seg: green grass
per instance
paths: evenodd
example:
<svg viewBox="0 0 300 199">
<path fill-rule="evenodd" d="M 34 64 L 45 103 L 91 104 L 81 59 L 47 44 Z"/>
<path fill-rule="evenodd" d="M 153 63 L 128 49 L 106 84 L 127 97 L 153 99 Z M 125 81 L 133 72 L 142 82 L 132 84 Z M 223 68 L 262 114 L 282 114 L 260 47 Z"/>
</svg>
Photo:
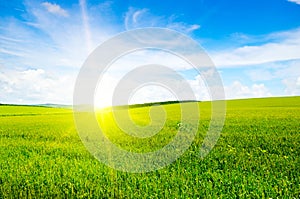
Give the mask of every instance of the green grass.
<svg viewBox="0 0 300 199">
<path fill-rule="evenodd" d="M 217 144 L 209 154 L 203 159 L 199 158 L 199 153 L 204 136 L 209 124 L 210 116 L 210 102 L 200 102 L 201 118 L 196 138 L 188 150 L 172 164 L 162 169 L 153 172 L 133 174 L 114 170 L 99 162 L 86 150 L 79 137 L 75 128 L 72 110 L 57 108 L 53 108 L 22 106 L 0 106 L 0 198 L 51 198 L 55 197 L 64 198 L 300 198 L 300 97 L 289 97 L 285 98 L 275 98 L 240 100 L 227 101 L 227 113 L 225 125 Z M 153 137 L 144 139 L 133 138 L 121 132 L 114 124 L 109 113 L 106 120 L 98 121 L 108 129 L 105 133 L 114 143 L 128 150 L 143 152 L 159 148 L 169 142 L 176 131 L 179 119 L 178 104 L 163 105 L 169 114 L 165 128 Z M 149 124 L 149 107 L 133 107 L 130 111 L 135 122 L 142 126 Z M 106 123 L 102 121 L 111 121 Z"/>
</svg>

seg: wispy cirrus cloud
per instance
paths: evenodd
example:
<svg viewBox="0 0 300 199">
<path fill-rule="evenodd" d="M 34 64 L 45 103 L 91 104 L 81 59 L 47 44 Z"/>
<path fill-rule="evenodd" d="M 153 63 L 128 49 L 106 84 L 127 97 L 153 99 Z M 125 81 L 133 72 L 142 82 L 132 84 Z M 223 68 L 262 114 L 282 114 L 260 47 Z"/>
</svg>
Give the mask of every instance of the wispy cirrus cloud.
<svg viewBox="0 0 300 199">
<path fill-rule="evenodd" d="M 60 5 L 53 3 L 48 2 L 44 2 L 43 1 L 42 6 L 47 9 L 47 11 L 55 15 L 63 16 L 64 17 L 68 17 L 69 15 L 69 13 L 64 9 L 60 7 Z"/>
<path fill-rule="evenodd" d="M 182 22 L 176 20 L 176 16 L 175 15 L 169 16 L 160 16 L 152 14 L 150 10 L 145 8 L 141 9 L 133 8 L 134 7 L 129 7 L 129 8 L 125 15 L 124 23 L 126 30 L 135 29 L 133 28 L 154 27 L 161 27 L 173 29 L 178 31 L 184 33 L 188 34 L 196 30 L 200 29 L 200 25 L 198 24 L 190 24 Z"/>
<path fill-rule="evenodd" d="M 37 103 L 41 102 L 64 103 L 71 103 L 72 91 L 77 72 L 91 51 L 102 42 L 121 31 L 147 27 L 159 27 L 173 29 L 200 39 L 202 28 L 199 24 L 195 24 L 191 20 L 183 21 L 179 13 L 168 15 L 156 15 L 153 7 L 139 9 L 131 5 L 116 11 L 117 3 L 110 1 L 98 4 L 87 0 L 79 0 L 76 4 L 64 3 L 64 5 L 47 0 L 35 1 L 25 0 L 22 9 L 22 15 L 0 18 L 0 98 L 1 102 Z M 299 86 L 300 82 L 299 66 L 300 54 L 300 28 L 261 35 L 250 35 L 246 32 L 236 33 L 231 33 L 227 39 L 217 40 L 217 48 L 212 48 L 208 52 L 212 59 L 222 72 L 227 98 L 261 97 L 279 94 L 294 95 L 300 92 Z M 131 66 L 156 63 L 172 67 L 174 70 L 187 71 L 191 69 L 190 65 L 165 52 L 136 52 L 126 58 L 120 63 L 116 62 L 114 68 L 109 72 L 110 77 L 105 84 L 104 92 L 100 92 L 100 98 L 108 96 L 117 80 L 129 70 Z M 199 77 L 193 74 L 188 76 L 188 81 L 195 91 L 197 99 L 209 99 L 209 95 Z M 156 99 L 167 99 L 167 93 L 160 95 L 157 89 L 151 88 L 137 94 L 144 97 L 135 100 L 153 100 L 153 93 L 157 93 Z M 167 38 L 161 41 L 166 45 L 173 45 L 174 41 Z M 282 89 L 275 93 L 273 86 L 270 82 L 274 82 Z M 207 27 L 203 21 L 203 29 L 205 33 Z M 289 0 L 295 4 L 299 1 Z M 153 45 L 158 44 L 153 40 Z M 149 34 L 149 40 L 153 39 Z M 66 96 L 63 100 L 60 96 Z M 233 71 L 237 69 L 239 73 Z M 214 40 L 213 36 L 209 39 Z"/>
<path fill-rule="evenodd" d="M 267 81 L 277 79 L 281 79 L 300 76 L 300 72 L 299 68 L 300 64 L 300 60 L 292 60 L 288 61 L 276 62 L 270 63 L 266 63 L 261 65 L 251 66 L 245 67 L 247 68 L 245 71 L 252 81 L 256 82 L 257 81 L 261 82 L 262 81 Z"/>
<path fill-rule="evenodd" d="M 109 37 L 109 32 L 114 30 L 105 24 L 93 24 L 88 31 L 94 32 L 97 37 L 84 37 L 86 32 L 84 23 L 89 21 L 84 22 L 83 15 L 78 15 L 81 11 L 80 5 L 75 5 L 67 10 L 63 9 L 60 5 L 47 2 L 42 3 L 34 1 L 24 1 L 24 14 L 20 17 L 11 17 L 4 20 L 0 20 L 0 70 L 0 102 L 5 103 L 62 103 L 71 104 L 73 88 L 78 70 L 86 58 L 93 48 Z M 91 14 L 90 8 L 86 8 L 85 19 Z M 90 45 L 87 44 L 89 39 Z"/>
<path fill-rule="evenodd" d="M 290 30 L 270 33 L 266 35 L 258 35 L 252 36 L 241 34 L 234 35 L 238 38 L 239 47 L 230 47 L 217 51 L 209 52 L 212 60 L 223 73 L 221 74 L 225 82 L 225 86 L 226 98 L 266 97 L 275 95 L 284 95 L 291 96 L 300 94 L 300 90 L 297 82 L 300 75 L 300 53 L 300 28 Z M 230 39 L 234 42 L 233 38 Z"/>
<path fill-rule="evenodd" d="M 272 33 L 263 37 L 260 45 L 245 45 L 237 48 L 231 49 L 227 49 L 217 52 L 212 52 L 211 56 L 216 65 L 220 67 L 227 67 L 249 65 L 261 64 L 263 63 L 281 61 L 287 60 L 300 59 L 300 54 L 297 52 L 300 52 L 300 28 L 293 30 L 275 33 Z M 267 42 L 262 41 L 267 40 Z M 269 42 L 268 40 L 273 40 Z"/>
<path fill-rule="evenodd" d="M 36 67 L 41 68 L 64 67 L 79 68 L 92 49 L 109 37 L 109 32 L 113 31 L 106 23 L 98 24 L 91 24 L 94 26 L 89 26 L 88 15 L 88 11 L 85 7 L 85 13 L 78 15 L 81 11 L 81 4 L 68 9 L 68 12 L 64 10 L 57 4 L 55 4 L 56 9 L 49 9 L 54 5 L 47 2 L 42 3 L 27 1 L 25 3 L 25 13 L 23 18 L 11 18 L 0 21 L 0 62 L 5 63 L 4 65 L 8 67 Z M 67 14 L 73 17 L 53 17 L 53 14 L 60 16 Z M 91 32 L 98 36 L 93 38 Z M 45 10 L 45 6 L 48 6 L 49 10 Z"/>
</svg>

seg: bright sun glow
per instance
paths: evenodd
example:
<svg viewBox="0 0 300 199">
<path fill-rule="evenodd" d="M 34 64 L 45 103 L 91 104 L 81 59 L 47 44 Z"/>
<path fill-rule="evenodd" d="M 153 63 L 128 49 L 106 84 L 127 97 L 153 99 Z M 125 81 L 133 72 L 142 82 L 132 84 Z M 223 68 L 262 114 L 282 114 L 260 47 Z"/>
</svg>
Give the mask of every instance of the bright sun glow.
<svg viewBox="0 0 300 199">
<path fill-rule="evenodd" d="M 94 106 L 97 108 L 103 108 L 112 105 L 112 97 L 116 87 L 121 79 L 129 72 L 141 66 L 144 66 L 150 64 L 157 64 L 167 66 L 172 66 L 172 69 L 176 70 L 188 69 L 192 67 L 184 60 L 176 56 L 166 52 L 158 50 L 143 50 L 141 51 L 136 51 L 122 57 L 116 60 L 113 64 L 109 66 L 106 72 L 98 82 L 94 97 Z M 148 84 L 143 86 L 136 90 L 131 92 L 131 98 L 127 100 L 128 104 L 132 104 L 149 102 L 154 101 L 165 101 L 176 100 L 176 96 L 175 96 L 167 89 L 159 85 Z"/>
</svg>

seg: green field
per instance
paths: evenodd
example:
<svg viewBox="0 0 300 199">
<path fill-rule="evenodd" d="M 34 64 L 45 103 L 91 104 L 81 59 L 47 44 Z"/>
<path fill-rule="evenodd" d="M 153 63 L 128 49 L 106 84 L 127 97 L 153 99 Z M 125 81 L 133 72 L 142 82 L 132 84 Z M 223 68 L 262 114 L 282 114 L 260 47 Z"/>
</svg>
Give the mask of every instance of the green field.
<svg viewBox="0 0 300 199">
<path fill-rule="evenodd" d="M 208 128 L 210 119 L 210 102 L 199 102 L 200 116 L 199 128 L 196 138 L 188 150 L 172 164 L 162 169 L 146 173 L 128 173 L 114 170 L 101 163 L 88 152 L 82 143 L 75 128 L 72 109 L 0 105 L 0 198 L 137 198 L 300 198 L 300 97 L 288 97 L 284 98 L 273 98 L 238 100 L 227 101 L 227 111 L 225 124 L 219 140 L 213 149 L 204 159 L 200 158 L 199 153 L 203 139 Z M 106 128 L 105 134 L 117 145 L 128 150 L 139 152 L 145 152 L 160 148 L 171 141 L 178 126 L 179 117 L 178 104 L 164 104 L 164 108 L 170 113 L 165 127 L 159 134 L 147 139 L 133 138 L 123 133 L 115 127 L 110 115 L 103 118 L 99 112 L 99 123 Z M 140 125 L 149 125 L 149 107 L 132 107 L 130 110 L 132 118 Z"/>
</svg>

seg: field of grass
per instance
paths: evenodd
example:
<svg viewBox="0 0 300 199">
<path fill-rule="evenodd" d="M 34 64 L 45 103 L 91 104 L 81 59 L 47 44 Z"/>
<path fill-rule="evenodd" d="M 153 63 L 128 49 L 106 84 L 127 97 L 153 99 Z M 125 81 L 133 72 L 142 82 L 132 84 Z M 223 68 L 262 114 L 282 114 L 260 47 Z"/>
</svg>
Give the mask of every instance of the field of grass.
<svg viewBox="0 0 300 199">
<path fill-rule="evenodd" d="M 219 140 L 213 149 L 204 159 L 200 158 L 199 153 L 204 136 L 208 128 L 210 119 L 210 102 L 199 102 L 201 118 L 199 124 L 199 129 L 195 139 L 187 151 L 178 159 L 167 167 L 156 171 L 145 173 L 128 173 L 114 170 L 101 163 L 88 152 L 81 141 L 75 127 L 72 110 L 68 109 L 24 106 L 0 106 L 0 198 L 51 198 L 55 197 L 64 198 L 209 198 L 300 198 L 300 97 L 288 97 L 284 98 L 273 98 L 238 100 L 227 101 L 227 111 L 225 124 Z M 145 152 L 157 149 L 170 142 L 178 126 L 179 117 L 178 104 L 164 104 L 164 108 L 170 113 L 165 127 L 159 134 L 147 139 L 133 138 L 123 133 L 112 123 L 110 115 L 102 118 L 99 112 L 99 123 L 109 130 L 104 133 L 115 143 L 124 149 L 139 152 Z M 130 110 L 132 118 L 141 126 L 149 124 L 149 107 L 132 107 Z"/>
</svg>

